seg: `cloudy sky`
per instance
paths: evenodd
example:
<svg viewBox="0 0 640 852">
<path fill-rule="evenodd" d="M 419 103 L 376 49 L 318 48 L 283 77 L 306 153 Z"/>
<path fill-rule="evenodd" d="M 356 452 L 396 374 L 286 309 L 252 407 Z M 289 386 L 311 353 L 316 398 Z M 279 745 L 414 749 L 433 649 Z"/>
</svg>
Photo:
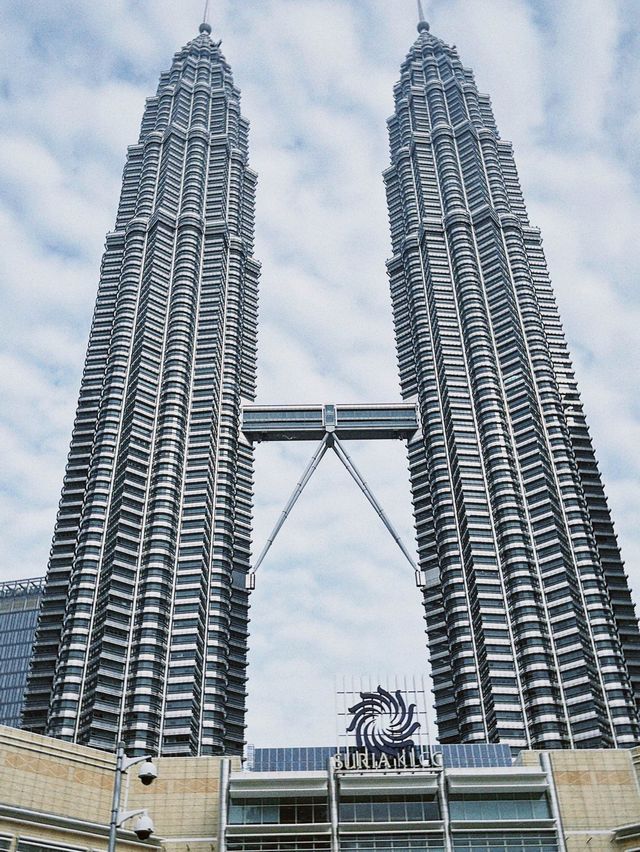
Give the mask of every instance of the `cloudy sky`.
<svg viewBox="0 0 640 852">
<path fill-rule="evenodd" d="M 0 0 L 1 111 L 0 170 L 0 283 L 3 303 L 0 360 L 0 579 L 42 575 L 45 569 L 79 384 L 105 231 L 113 226 L 126 145 L 136 140 L 143 105 L 175 50 L 196 34 L 202 7 L 201 0 Z M 211 21 L 243 94 L 243 111 L 251 121 L 251 161 L 260 178 L 257 206 L 257 255 L 262 260 L 259 402 L 396 401 L 398 392 L 385 267 L 389 244 L 381 173 L 388 163 L 385 120 L 392 110 L 392 86 L 415 33 L 414 0 L 212 0 Z M 474 68 L 480 89 L 491 94 L 502 136 L 513 141 L 531 217 L 540 228 L 636 599 L 640 599 L 640 406 L 638 393 L 640 306 L 640 179 L 640 1 L 631 0 L 424 0 L 433 33 L 458 46 L 464 63 Z M 422 614 L 410 569 L 339 463 L 328 455 L 261 569 L 252 607 L 249 737 L 256 745 L 320 745 L 335 741 L 333 682 L 337 675 L 417 674 L 426 670 Z M 261 547 L 313 449 L 262 445 L 257 452 L 255 545 Z M 353 456 L 407 542 L 414 541 L 403 445 L 353 445 Z"/>
</svg>

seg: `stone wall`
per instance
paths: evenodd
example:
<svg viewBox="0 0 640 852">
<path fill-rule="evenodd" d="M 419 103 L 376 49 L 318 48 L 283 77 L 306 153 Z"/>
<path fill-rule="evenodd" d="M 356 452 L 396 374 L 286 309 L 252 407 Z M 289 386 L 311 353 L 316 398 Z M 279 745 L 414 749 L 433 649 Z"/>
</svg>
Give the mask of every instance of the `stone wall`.
<svg viewBox="0 0 640 852">
<path fill-rule="evenodd" d="M 46 841 L 83 849 L 106 850 L 116 757 L 105 752 L 6 727 L 0 725 L 0 838 L 11 839 L 10 850 L 14 849 L 18 838 L 35 842 Z M 145 848 L 163 847 L 172 852 L 215 852 L 217 845 L 220 757 L 155 758 L 159 778 L 147 788 L 138 781 L 136 766 L 124 777 L 121 799 L 121 809 L 146 808 L 155 824 L 155 833 L 149 842 L 141 843 L 130 830 L 119 832 L 118 852 L 141 852 Z M 233 758 L 232 768 L 240 769 L 240 758 Z"/>
<path fill-rule="evenodd" d="M 561 750 L 549 752 L 559 803 L 568 852 L 584 851 L 599 852 L 615 849 L 636 849 L 640 847 L 640 837 L 616 840 L 614 834 L 616 829 L 636 823 L 640 824 L 640 788 L 631 750 L 598 750 Z M 520 761 L 525 765 L 538 765 L 539 757 L 537 752 L 521 752 Z"/>
</svg>

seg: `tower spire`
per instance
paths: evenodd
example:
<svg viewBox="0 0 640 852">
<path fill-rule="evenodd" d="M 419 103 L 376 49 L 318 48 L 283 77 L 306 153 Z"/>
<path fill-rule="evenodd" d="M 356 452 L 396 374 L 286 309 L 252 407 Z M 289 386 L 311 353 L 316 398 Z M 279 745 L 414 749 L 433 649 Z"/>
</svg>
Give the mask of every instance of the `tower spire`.
<svg viewBox="0 0 640 852">
<path fill-rule="evenodd" d="M 428 23 L 425 17 L 423 8 L 422 4 L 422 0 L 417 0 L 418 14 L 418 19 L 419 17 L 417 28 L 419 32 L 428 32 L 430 28 Z"/>
<path fill-rule="evenodd" d="M 210 34 L 212 29 L 210 23 L 208 22 L 209 4 L 209 0 L 205 0 L 204 8 L 203 12 L 202 21 L 199 28 L 200 33 L 205 33 Z"/>
</svg>

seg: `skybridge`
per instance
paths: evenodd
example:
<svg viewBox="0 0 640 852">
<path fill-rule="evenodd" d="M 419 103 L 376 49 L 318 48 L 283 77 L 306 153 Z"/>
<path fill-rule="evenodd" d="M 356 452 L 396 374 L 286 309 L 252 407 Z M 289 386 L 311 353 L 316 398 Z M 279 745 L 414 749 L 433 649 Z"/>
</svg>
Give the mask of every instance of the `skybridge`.
<svg viewBox="0 0 640 852">
<path fill-rule="evenodd" d="M 242 431 L 251 442 L 303 440 L 322 440 L 327 432 L 331 432 L 341 440 L 410 439 L 419 429 L 415 404 L 400 403 L 396 404 L 362 405 L 342 405 L 264 406 L 248 405 L 243 408 Z"/>
<path fill-rule="evenodd" d="M 410 440 L 417 436 L 419 427 L 416 405 L 409 403 L 370 405 L 339 405 L 333 404 L 290 406 L 268 406 L 246 405 L 242 413 L 242 433 L 251 444 L 266 441 L 320 441 L 289 499 L 263 549 L 246 577 L 246 587 L 254 590 L 256 572 L 266 556 L 278 533 L 328 449 L 333 450 L 375 511 L 413 569 L 418 587 L 423 588 L 425 577 L 345 448 L 343 441 L 354 440 Z"/>
</svg>

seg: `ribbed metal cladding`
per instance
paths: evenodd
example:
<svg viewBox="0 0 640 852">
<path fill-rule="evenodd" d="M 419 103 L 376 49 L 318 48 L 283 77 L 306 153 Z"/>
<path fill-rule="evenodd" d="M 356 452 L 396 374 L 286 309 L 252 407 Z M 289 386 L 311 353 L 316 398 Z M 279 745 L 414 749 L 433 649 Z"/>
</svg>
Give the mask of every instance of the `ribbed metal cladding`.
<svg viewBox="0 0 640 852">
<path fill-rule="evenodd" d="M 175 55 L 170 71 L 162 74 L 156 95 L 147 100 L 138 144 L 129 147 L 115 231 L 107 235 L 96 306 L 40 616 L 23 720 L 25 728 L 109 750 L 122 736 L 130 753 L 195 754 L 242 753 L 244 733 L 248 599 L 243 580 L 249 565 L 252 501 L 252 450 L 240 437 L 240 400 L 253 400 L 255 390 L 258 265 L 253 256 L 255 174 L 247 167 L 248 122 L 240 114 L 239 95 L 224 57 L 203 23 L 200 35 Z"/>
<path fill-rule="evenodd" d="M 547 271 L 539 231 L 529 224 L 510 144 L 500 140 L 488 97 L 479 94 L 471 71 L 462 67 L 457 52 L 432 35 L 423 21 L 395 88 L 395 113 L 389 121 L 391 167 L 385 172 L 393 255 L 388 263 L 403 397 L 419 402 L 423 434 L 408 446 L 420 560 L 426 575 L 425 609 L 440 739 L 444 742 L 498 741 L 542 748 L 627 746 L 640 741 L 640 634 Z"/>
</svg>

